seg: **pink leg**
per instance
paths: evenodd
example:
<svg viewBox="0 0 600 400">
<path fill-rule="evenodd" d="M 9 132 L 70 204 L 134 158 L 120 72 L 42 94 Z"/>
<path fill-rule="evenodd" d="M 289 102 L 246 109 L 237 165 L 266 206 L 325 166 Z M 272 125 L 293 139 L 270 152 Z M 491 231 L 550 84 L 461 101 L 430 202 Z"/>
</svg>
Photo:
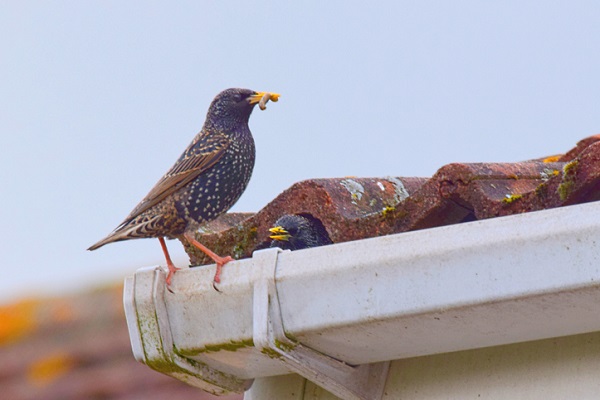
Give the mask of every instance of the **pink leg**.
<svg viewBox="0 0 600 400">
<path fill-rule="evenodd" d="M 214 283 L 220 283 L 220 276 L 223 265 L 233 260 L 232 256 L 221 257 L 216 254 L 196 240 L 193 236 L 187 233 L 184 233 L 184 237 L 193 245 L 199 249 L 212 259 L 217 265 L 216 272 L 214 278 Z"/>
<path fill-rule="evenodd" d="M 159 240 L 166 259 L 167 265 L 169 271 L 166 280 L 167 285 L 170 289 L 171 281 L 173 276 L 177 270 L 180 270 L 180 268 L 175 267 L 170 257 L 165 241 L 163 237 L 158 237 Z"/>
</svg>

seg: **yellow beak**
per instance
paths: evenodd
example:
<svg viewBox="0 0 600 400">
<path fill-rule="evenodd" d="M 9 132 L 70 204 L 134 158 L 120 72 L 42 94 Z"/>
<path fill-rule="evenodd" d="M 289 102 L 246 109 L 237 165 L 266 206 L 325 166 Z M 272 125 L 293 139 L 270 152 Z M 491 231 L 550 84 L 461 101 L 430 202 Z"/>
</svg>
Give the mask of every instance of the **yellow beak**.
<svg viewBox="0 0 600 400">
<path fill-rule="evenodd" d="M 269 236 L 272 239 L 282 241 L 288 241 L 291 236 L 285 229 L 280 226 L 275 227 L 271 228 L 268 230 L 273 234 Z"/>
<path fill-rule="evenodd" d="M 250 104 L 254 104 L 259 103 L 259 106 L 263 111 L 266 107 L 266 103 L 269 101 L 277 102 L 280 96 L 279 94 L 267 92 L 257 92 L 257 93 L 249 97 L 248 100 Z"/>
</svg>

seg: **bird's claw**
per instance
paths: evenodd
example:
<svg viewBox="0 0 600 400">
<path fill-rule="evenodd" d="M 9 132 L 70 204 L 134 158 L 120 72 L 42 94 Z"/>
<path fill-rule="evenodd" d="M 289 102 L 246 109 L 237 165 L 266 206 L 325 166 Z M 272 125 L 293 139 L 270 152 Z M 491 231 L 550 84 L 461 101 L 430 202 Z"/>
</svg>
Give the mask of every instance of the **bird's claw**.
<svg viewBox="0 0 600 400">
<path fill-rule="evenodd" d="M 167 276 L 165 280 L 167 289 L 169 292 L 174 294 L 174 292 L 171 287 L 172 281 L 172 279 L 176 271 L 180 270 L 181 268 L 176 267 L 173 263 L 168 263 L 167 268 L 168 266 L 168 271 Z"/>
<path fill-rule="evenodd" d="M 223 266 L 229 262 L 234 261 L 234 259 L 230 256 L 225 256 L 227 257 L 222 257 L 217 261 L 216 262 L 216 271 L 213 280 L 213 287 L 216 291 L 221 293 L 221 291 L 217 286 L 221 281 L 220 277 L 222 269 Z"/>
</svg>

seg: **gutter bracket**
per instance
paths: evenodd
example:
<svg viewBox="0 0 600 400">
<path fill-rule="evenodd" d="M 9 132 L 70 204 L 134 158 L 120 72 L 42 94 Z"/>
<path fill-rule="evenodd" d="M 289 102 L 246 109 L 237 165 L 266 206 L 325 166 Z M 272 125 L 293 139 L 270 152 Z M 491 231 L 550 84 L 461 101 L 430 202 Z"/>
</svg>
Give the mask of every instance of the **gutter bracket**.
<svg viewBox="0 0 600 400">
<path fill-rule="evenodd" d="M 390 362 L 384 362 L 353 366 L 314 350 L 286 336 L 283 323 L 275 279 L 278 254 L 283 250 L 276 248 L 254 252 L 253 257 L 256 262 L 255 266 L 263 279 L 256 279 L 254 285 L 253 312 L 254 317 L 253 326 L 253 338 L 255 347 L 263 353 L 282 362 L 286 367 L 325 389 L 344 400 L 378 400 L 382 398 Z"/>
<path fill-rule="evenodd" d="M 133 277 L 126 277 L 125 282 L 123 300 L 131 344 L 135 359 L 157 371 L 216 395 L 226 394 L 232 392 L 241 393 L 249 388 L 254 380 L 244 380 L 213 369 L 201 362 L 189 359 L 178 354 L 171 335 L 170 324 L 165 296 L 166 285 L 164 269 L 158 267 L 139 268 Z"/>
</svg>

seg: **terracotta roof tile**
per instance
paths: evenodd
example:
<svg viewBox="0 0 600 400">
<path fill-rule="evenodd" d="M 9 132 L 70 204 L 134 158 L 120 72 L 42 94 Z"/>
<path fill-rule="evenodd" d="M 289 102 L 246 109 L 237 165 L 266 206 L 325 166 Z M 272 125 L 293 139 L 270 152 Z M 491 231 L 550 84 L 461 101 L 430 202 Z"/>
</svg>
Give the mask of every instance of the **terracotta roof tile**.
<svg viewBox="0 0 600 400">
<path fill-rule="evenodd" d="M 515 163 L 456 163 L 443 166 L 430 178 L 360 178 L 316 179 L 299 182 L 283 192 L 256 214 L 229 214 L 208 225 L 206 233 L 198 233 L 198 239 L 219 254 L 230 254 L 237 258 L 250 257 L 253 251 L 268 246 L 268 228 L 283 214 L 302 214 L 318 219 L 326 229 L 334 243 L 514 214 L 600 200 L 600 134 L 580 141 L 573 149 L 562 155 Z M 195 248 L 187 246 L 186 250 L 190 256 L 191 265 L 203 265 L 211 262 Z"/>
<path fill-rule="evenodd" d="M 62 299 L 32 299 L 0 307 L 0 317 L 2 321 L 2 334 L 0 338 L 0 383 L 3 398 L 14 400 L 52 399 L 142 399 L 146 400 L 175 398 L 180 399 L 218 399 L 216 397 L 157 372 L 135 361 L 131 350 L 128 332 L 122 308 L 122 285 L 101 289 Z M 218 397 L 224 399 L 241 399 L 241 395 Z"/>
</svg>

